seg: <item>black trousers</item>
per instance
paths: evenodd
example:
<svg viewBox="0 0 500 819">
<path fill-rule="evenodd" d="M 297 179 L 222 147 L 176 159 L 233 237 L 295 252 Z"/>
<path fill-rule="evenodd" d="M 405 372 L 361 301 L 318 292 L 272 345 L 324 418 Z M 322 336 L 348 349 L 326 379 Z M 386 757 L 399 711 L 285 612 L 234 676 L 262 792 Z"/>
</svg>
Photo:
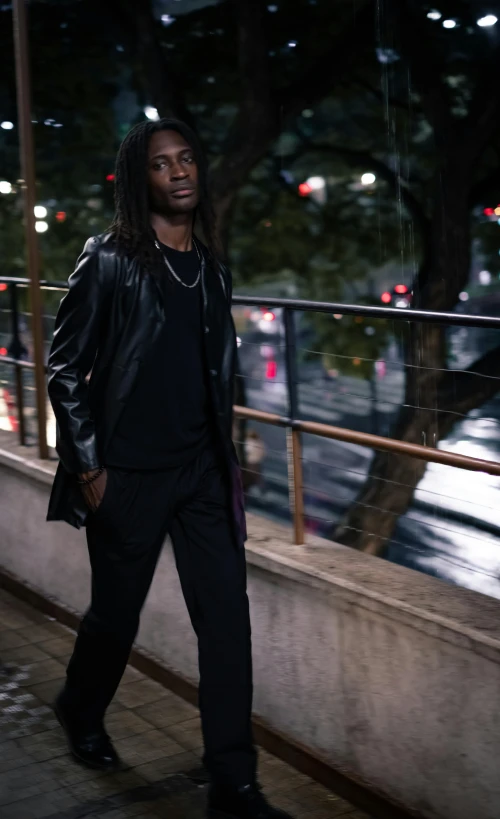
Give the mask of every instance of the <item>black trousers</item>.
<svg viewBox="0 0 500 819">
<path fill-rule="evenodd" d="M 92 598 L 90 607 L 83 619 L 68 668 L 64 699 L 85 728 L 100 725 L 122 677 L 139 624 L 140 613 L 149 589 L 166 533 L 171 535 L 180 582 L 191 620 L 198 639 L 200 680 L 199 700 L 205 748 L 204 762 L 214 782 L 238 787 L 255 779 L 256 757 L 251 731 L 252 677 L 250 623 L 246 583 L 245 552 L 236 546 L 231 524 L 228 480 L 213 451 L 207 449 L 188 467 L 159 472 L 135 472 L 110 468 L 104 497 L 97 511 L 88 519 L 87 536 L 92 572 Z"/>
</svg>

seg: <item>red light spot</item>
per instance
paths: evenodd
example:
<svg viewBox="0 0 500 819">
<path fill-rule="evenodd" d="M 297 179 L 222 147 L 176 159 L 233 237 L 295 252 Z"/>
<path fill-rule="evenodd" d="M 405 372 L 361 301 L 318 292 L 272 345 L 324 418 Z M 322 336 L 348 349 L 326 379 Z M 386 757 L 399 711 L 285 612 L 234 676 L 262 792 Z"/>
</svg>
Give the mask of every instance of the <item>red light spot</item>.
<svg viewBox="0 0 500 819">
<path fill-rule="evenodd" d="M 111 182 L 113 182 L 115 179 L 115 175 L 113 174 L 108 174 L 106 177 L 106 181 Z"/>
<path fill-rule="evenodd" d="M 408 292 L 408 288 L 406 285 L 402 284 L 397 284 L 394 289 L 397 294 L 405 294 Z"/>
<path fill-rule="evenodd" d="M 299 184 L 298 189 L 299 195 L 303 197 L 307 196 L 311 193 L 313 189 L 312 188 L 308 183 L 304 182 L 304 183 Z"/>
<path fill-rule="evenodd" d="M 61 223 L 65 221 L 67 217 L 67 216 L 66 212 L 62 211 L 56 213 L 56 220 Z"/>
<path fill-rule="evenodd" d="M 267 362 L 266 371 L 266 378 L 270 380 L 272 380 L 276 378 L 277 372 L 277 363 L 274 361 L 269 361 Z"/>
<path fill-rule="evenodd" d="M 8 286 L 6 283 L 0 283 L 0 291 L 2 291 L 2 292 L 7 290 Z"/>
<path fill-rule="evenodd" d="M 274 321 L 275 319 L 275 314 L 271 311 L 266 311 L 263 315 L 263 320 L 269 322 Z"/>
<path fill-rule="evenodd" d="M 391 293 L 387 292 L 384 292 L 381 296 L 381 301 L 385 304 L 389 304 L 392 300 L 392 298 Z"/>
<path fill-rule="evenodd" d="M 485 208 L 483 212 L 484 212 L 484 215 L 489 216 L 493 216 L 494 214 L 494 209 L 492 208 Z"/>
<path fill-rule="evenodd" d="M 3 356 L 7 356 L 7 348 L 3 347 L 1 347 L 0 350 L 0 355 Z"/>
</svg>

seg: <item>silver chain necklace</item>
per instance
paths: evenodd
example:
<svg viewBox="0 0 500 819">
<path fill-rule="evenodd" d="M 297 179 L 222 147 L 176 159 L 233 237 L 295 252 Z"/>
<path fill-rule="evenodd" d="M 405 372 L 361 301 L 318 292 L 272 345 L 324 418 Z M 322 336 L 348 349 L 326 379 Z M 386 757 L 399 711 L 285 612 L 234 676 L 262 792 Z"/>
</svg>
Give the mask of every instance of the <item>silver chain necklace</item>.
<svg viewBox="0 0 500 819">
<path fill-rule="evenodd" d="M 163 258 L 165 264 L 170 272 L 178 283 L 180 283 L 184 288 L 192 289 L 196 287 L 199 283 L 201 275 L 201 258 L 199 250 L 196 243 L 193 238 L 193 244 L 196 250 L 198 256 L 199 264 L 199 269 L 197 277 L 193 284 L 186 284 L 177 274 L 170 263 L 166 255 L 162 250 L 157 240 L 155 240 L 155 246 L 160 252 Z"/>
</svg>

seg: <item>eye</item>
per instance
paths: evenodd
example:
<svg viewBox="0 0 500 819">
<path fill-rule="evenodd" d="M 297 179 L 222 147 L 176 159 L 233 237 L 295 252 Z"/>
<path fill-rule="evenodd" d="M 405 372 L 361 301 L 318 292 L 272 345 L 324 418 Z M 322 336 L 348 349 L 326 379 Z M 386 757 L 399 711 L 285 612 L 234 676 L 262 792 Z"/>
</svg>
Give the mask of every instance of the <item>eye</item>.
<svg viewBox="0 0 500 819">
<path fill-rule="evenodd" d="M 187 155 L 189 156 L 185 156 L 183 161 L 189 163 L 187 164 L 191 164 L 195 161 L 194 160 L 193 156 L 191 156 Z"/>
<path fill-rule="evenodd" d="M 156 170 L 161 170 L 164 166 L 165 168 L 165 162 L 161 161 L 153 164 L 153 169 Z"/>
</svg>

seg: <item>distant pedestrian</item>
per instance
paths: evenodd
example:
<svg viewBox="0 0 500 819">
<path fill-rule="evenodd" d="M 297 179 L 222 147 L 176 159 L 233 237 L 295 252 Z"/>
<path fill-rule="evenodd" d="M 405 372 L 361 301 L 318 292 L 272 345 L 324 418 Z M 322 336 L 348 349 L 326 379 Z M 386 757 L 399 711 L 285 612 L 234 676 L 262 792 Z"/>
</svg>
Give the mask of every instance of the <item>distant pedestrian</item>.
<svg viewBox="0 0 500 819">
<path fill-rule="evenodd" d="M 247 469 L 244 474 L 243 483 L 245 488 L 256 487 L 262 493 L 263 486 L 262 465 L 266 455 L 266 448 L 264 443 L 259 435 L 255 430 L 251 429 L 248 433 L 245 440 L 245 460 Z"/>
</svg>

